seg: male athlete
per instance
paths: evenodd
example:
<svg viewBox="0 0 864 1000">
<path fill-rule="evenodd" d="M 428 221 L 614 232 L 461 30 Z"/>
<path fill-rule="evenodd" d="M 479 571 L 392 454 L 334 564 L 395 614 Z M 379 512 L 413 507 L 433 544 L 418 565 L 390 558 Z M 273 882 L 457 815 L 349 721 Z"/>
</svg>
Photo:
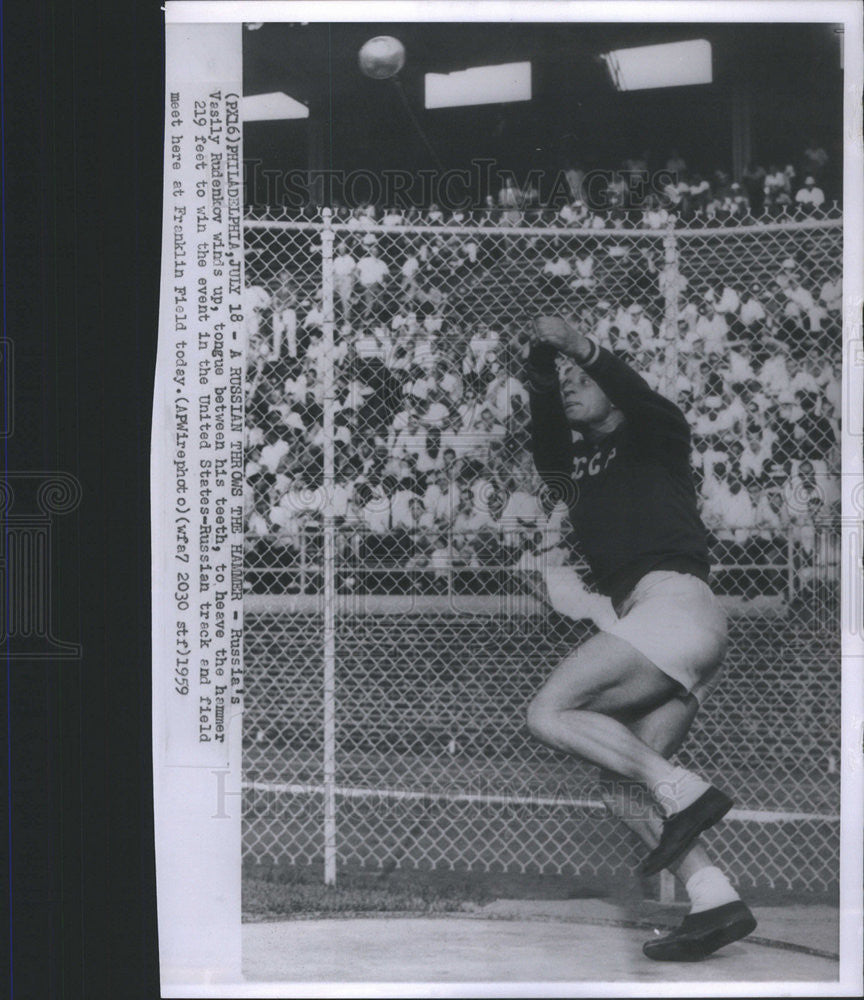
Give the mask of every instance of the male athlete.
<svg viewBox="0 0 864 1000">
<path fill-rule="evenodd" d="M 706 583 L 709 567 L 705 535 L 690 474 L 690 430 L 682 413 L 618 358 L 589 340 L 559 317 L 538 318 L 528 364 L 534 462 L 545 483 L 567 503 L 574 532 L 601 593 L 610 597 L 617 617 L 602 621 L 602 630 L 565 657 L 529 705 L 529 730 L 542 742 L 600 766 L 606 806 L 640 836 L 650 849 L 640 868 L 647 875 L 668 867 L 683 883 L 693 906 L 678 929 L 643 946 L 646 957 L 662 961 L 696 961 L 752 932 L 757 921 L 698 841 L 699 834 L 719 821 L 734 804 L 723 792 L 666 759 L 680 746 L 705 695 L 716 680 L 727 642 L 725 614 Z M 559 379 L 556 356 L 571 360 L 571 368 Z M 578 430 L 582 439 L 574 443 L 572 430 Z M 653 801 L 645 803 L 645 787 Z"/>
</svg>

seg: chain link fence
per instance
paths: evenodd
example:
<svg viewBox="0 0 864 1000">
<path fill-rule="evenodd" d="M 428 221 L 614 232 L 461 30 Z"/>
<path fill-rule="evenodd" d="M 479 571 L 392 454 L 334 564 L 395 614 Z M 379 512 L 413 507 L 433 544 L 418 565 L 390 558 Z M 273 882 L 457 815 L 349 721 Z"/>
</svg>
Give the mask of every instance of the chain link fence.
<svg viewBox="0 0 864 1000">
<path fill-rule="evenodd" d="M 696 229 L 561 228 L 524 225 L 379 224 L 366 212 L 335 219 L 327 211 L 314 220 L 246 220 L 247 430 L 246 662 L 244 848 L 247 861 L 323 867 L 328 882 L 346 865 L 580 874 L 609 879 L 632 870 L 634 845 L 625 829 L 604 816 L 592 769 L 535 743 L 524 726 L 524 708 L 558 658 L 594 626 L 557 615 L 536 594 L 543 568 L 579 563 L 562 510 L 551 508 L 531 465 L 523 368 L 530 317 L 555 311 L 628 360 L 687 413 L 692 428 L 694 473 L 713 547 L 713 586 L 730 609 L 732 641 L 724 680 L 701 713 L 678 759 L 735 793 L 737 809 L 708 843 L 735 881 L 805 892 L 832 891 L 838 880 L 840 673 L 839 624 L 840 221 L 834 218 Z"/>
</svg>

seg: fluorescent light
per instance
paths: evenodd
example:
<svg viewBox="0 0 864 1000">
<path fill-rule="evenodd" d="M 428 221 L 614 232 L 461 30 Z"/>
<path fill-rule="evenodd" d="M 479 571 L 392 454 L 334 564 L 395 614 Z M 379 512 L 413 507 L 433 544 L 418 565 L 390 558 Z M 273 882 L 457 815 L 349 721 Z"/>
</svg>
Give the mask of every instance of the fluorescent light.
<svg viewBox="0 0 864 1000">
<path fill-rule="evenodd" d="M 425 73 L 425 105 L 427 109 L 531 100 L 531 62 L 518 62 L 488 66 L 476 67 L 447 74 Z"/>
<path fill-rule="evenodd" d="M 241 98 L 241 112 L 242 120 L 246 122 L 257 121 L 302 119 L 309 118 L 309 108 L 282 92 L 270 93 L 245 97 Z"/>
<path fill-rule="evenodd" d="M 616 50 L 603 55 L 614 84 L 618 90 L 625 91 L 709 83 L 713 81 L 711 44 L 705 38 L 690 41 L 653 45 Z"/>
</svg>

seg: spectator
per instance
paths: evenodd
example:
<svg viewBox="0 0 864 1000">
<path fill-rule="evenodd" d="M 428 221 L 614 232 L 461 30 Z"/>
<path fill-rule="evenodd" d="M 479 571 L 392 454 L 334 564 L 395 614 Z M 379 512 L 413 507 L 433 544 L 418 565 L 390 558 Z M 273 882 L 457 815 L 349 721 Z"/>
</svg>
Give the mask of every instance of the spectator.
<svg viewBox="0 0 864 1000">
<path fill-rule="evenodd" d="M 287 269 L 279 272 L 271 299 L 272 311 L 272 326 L 273 334 L 271 358 L 276 361 L 281 357 L 283 348 L 288 356 L 294 358 L 298 357 L 297 328 L 297 291 L 295 282 Z"/>
<path fill-rule="evenodd" d="M 407 531 L 417 540 L 425 537 L 434 530 L 434 519 L 432 515 L 426 508 L 423 499 L 415 494 L 405 492 L 404 496 L 398 496 L 398 504 L 394 502 L 393 529 Z"/>
<path fill-rule="evenodd" d="M 612 328 L 615 324 L 611 311 L 611 303 L 605 299 L 601 299 L 594 305 L 593 316 L 589 313 L 589 323 L 593 323 L 592 338 L 602 346 L 614 350 L 617 345 L 617 336 L 614 340 L 610 335 Z"/>
<path fill-rule="evenodd" d="M 711 187 L 710 182 L 698 173 L 694 173 L 692 177 L 688 192 L 692 211 L 697 214 L 704 212 L 711 195 Z"/>
<path fill-rule="evenodd" d="M 763 213 L 765 205 L 766 189 L 766 171 L 763 167 L 751 161 L 742 174 L 742 185 L 749 203 L 750 212 L 755 218 L 759 218 Z"/>
<path fill-rule="evenodd" d="M 574 164 L 565 168 L 564 174 L 569 190 L 571 198 L 574 202 L 581 202 L 584 196 L 583 187 L 585 176 L 585 171 L 579 163 Z"/>
<path fill-rule="evenodd" d="M 726 347 L 729 330 L 728 323 L 725 317 L 717 312 L 713 302 L 709 298 L 698 305 L 698 317 L 695 328 L 695 336 L 705 341 L 706 347 L 710 350 L 714 348 L 722 351 Z"/>
<path fill-rule="evenodd" d="M 404 220 L 400 211 L 395 207 L 386 207 L 381 221 L 383 226 L 393 227 L 402 225 Z"/>
<path fill-rule="evenodd" d="M 521 210 L 523 203 L 523 194 L 517 186 L 513 177 L 508 175 L 504 180 L 503 185 L 498 194 L 498 204 L 503 211 L 500 225 L 518 225 L 521 221 Z"/>
<path fill-rule="evenodd" d="M 805 459 L 793 465 L 790 476 L 784 491 L 789 520 L 791 537 L 799 547 L 803 556 L 808 557 L 812 555 L 815 549 L 815 533 L 816 523 L 820 518 L 828 513 L 829 507 L 823 482 L 818 481 L 813 462 Z"/>
<path fill-rule="evenodd" d="M 270 505 L 266 491 L 256 491 L 253 497 L 253 503 L 252 510 L 247 512 L 247 534 L 252 536 L 258 541 L 265 539 L 273 530 L 269 517 Z"/>
<path fill-rule="evenodd" d="M 441 533 L 435 536 L 428 559 L 427 566 L 431 572 L 435 581 L 440 585 L 445 583 L 454 567 L 456 553 L 454 549 L 452 537 L 449 533 Z"/>
<path fill-rule="evenodd" d="M 748 483 L 753 481 L 761 482 L 772 469 L 772 457 L 774 438 L 773 433 L 768 430 L 763 430 L 759 424 L 748 423 L 746 430 L 744 448 L 738 458 L 738 471 L 743 482 Z"/>
<path fill-rule="evenodd" d="M 392 529 L 392 514 L 391 497 L 383 481 L 370 479 L 366 485 L 368 490 L 362 492 L 364 501 L 360 514 L 362 525 L 370 532 L 376 535 L 383 536 Z M 376 546 L 375 551 L 380 553 L 381 549 Z"/>
<path fill-rule="evenodd" d="M 520 396 L 526 405 L 528 401 L 528 394 L 523 384 L 503 367 L 499 369 L 487 386 L 485 395 L 486 401 L 496 417 L 503 422 L 511 411 L 511 401 L 514 396 Z"/>
<path fill-rule="evenodd" d="M 737 478 L 732 478 L 728 481 L 723 518 L 726 526 L 716 534 L 719 539 L 734 543 L 734 548 L 727 552 L 727 558 L 731 561 L 742 561 L 745 557 L 744 547 L 751 539 L 755 531 L 757 523 L 756 508 L 750 493 Z"/>
<path fill-rule="evenodd" d="M 455 480 L 441 467 L 431 475 L 431 482 L 425 491 L 424 500 L 425 508 L 436 523 L 446 522 L 448 525 L 452 520 L 458 505 L 460 492 Z"/>
<path fill-rule="evenodd" d="M 821 182 L 824 178 L 826 169 L 829 159 L 827 152 L 818 143 L 814 138 L 809 143 L 803 154 L 803 170 L 804 174 L 813 176 L 816 182 Z"/>
<path fill-rule="evenodd" d="M 840 269 L 832 266 L 828 270 L 827 277 L 820 290 L 819 297 L 819 303 L 826 311 L 828 318 L 835 321 L 840 319 L 842 304 L 842 282 Z"/>
<path fill-rule="evenodd" d="M 677 303 L 679 319 L 684 320 L 687 325 L 688 331 L 692 331 L 692 337 L 695 337 L 695 328 L 699 318 L 698 305 L 699 303 L 694 300 L 687 297 L 684 293 L 684 289 L 681 289 L 678 295 Z"/>
<path fill-rule="evenodd" d="M 248 343 L 265 337 L 263 329 L 266 314 L 270 309 L 271 297 L 266 288 L 260 284 L 251 284 L 247 282 L 244 291 L 243 299 L 245 331 Z"/>
<path fill-rule="evenodd" d="M 796 272 L 791 272 L 787 278 L 783 293 L 786 299 L 786 304 L 784 308 L 784 315 L 793 322 L 795 329 L 800 329 L 806 332 L 818 334 L 824 314 L 823 310 L 817 306 L 810 291 L 799 282 Z"/>
<path fill-rule="evenodd" d="M 764 191 L 766 207 L 776 209 L 783 201 L 784 195 L 788 203 L 788 180 L 785 172 L 772 163 L 769 167 L 765 179 Z"/>
<path fill-rule="evenodd" d="M 455 479 L 460 471 L 461 464 L 461 460 L 457 455 L 456 451 L 452 446 L 443 447 L 442 454 L 442 467 L 450 479 Z"/>
<path fill-rule="evenodd" d="M 517 572 L 543 574 L 547 569 L 564 565 L 567 558 L 567 552 L 562 548 L 548 543 L 542 531 L 535 531 L 530 535 L 526 535 L 521 544 L 521 551 L 513 567 Z"/>
<path fill-rule="evenodd" d="M 631 333 L 635 335 L 636 341 L 643 349 L 649 349 L 655 346 L 655 332 L 652 322 L 645 313 L 645 308 L 642 302 L 637 301 L 632 303 L 620 316 L 619 326 L 621 335 L 628 337 Z"/>
<path fill-rule="evenodd" d="M 389 269 L 385 262 L 380 259 L 378 246 L 370 246 L 366 255 L 357 262 L 356 268 L 357 278 L 363 291 L 364 319 L 368 321 L 376 316 L 379 308 L 385 280 L 389 273 Z"/>
<path fill-rule="evenodd" d="M 782 492 L 771 487 L 771 481 L 766 478 L 750 478 L 747 482 L 747 487 L 755 512 L 756 528 L 754 535 L 763 551 L 767 544 L 781 542 L 784 531 L 784 520 L 783 516 L 784 504 Z"/>
<path fill-rule="evenodd" d="M 420 293 L 419 278 L 421 267 L 421 262 L 417 253 L 413 250 L 406 255 L 400 269 L 400 277 L 403 303 L 410 306 L 418 302 Z"/>
<path fill-rule="evenodd" d="M 278 427 L 274 426 L 265 432 L 265 444 L 261 449 L 259 461 L 264 470 L 274 475 L 281 460 L 290 450 L 290 445 L 282 436 Z"/>
<path fill-rule="evenodd" d="M 761 331 L 766 319 L 766 312 L 760 298 L 762 291 L 761 286 L 757 282 L 752 284 L 742 294 L 738 319 L 749 339 L 756 339 Z"/>
<path fill-rule="evenodd" d="M 583 200 L 577 198 L 568 204 L 566 203 L 559 209 L 557 217 L 559 224 L 569 227 L 576 228 L 582 227 L 587 224 L 589 215 L 588 209 Z"/>
<path fill-rule="evenodd" d="M 787 163 L 784 169 L 784 173 L 786 178 L 786 182 L 785 189 L 786 193 L 790 195 L 797 188 L 796 184 L 797 172 L 795 166 L 791 163 Z"/>
<path fill-rule="evenodd" d="M 815 179 L 813 175 L 808 175 L 805 179 L 804 186 L 797 191 L 795 197 L 796 204 L 806 210 L 812 211 L 821 207 L 825 201 L 825 195 L 821 188 L 817 187 Z"/>
<path fill-rule="evenodd" d="M 560 247 L 554 246 L 549 248 L 545 255 L 545 262 L 541 273 L 546 279 L 549 289 L 555 291 L 561 291 L 566 285 L 566 280 L 572 275 L 572 267 L 569 261 L 563 253 Z"/>
<path fill-rule="evenodd" d="M 799 436 L 797 423 L 802 414 L 794 402 L 784 402 L 779 404 L 771 415 L 769 425 L 773 435 L 772 458 L 775 466 L 788 472 L 791 463 L 798 455 L 798 446 Z"/>
<path fill-rule="evenodd" d="M 416 468 L 419 473 L 426 474 L 437 470 L 440 464 L 441 446 L 441 427 L 428 427 L 422 447 L 416 452 L 409 452 L 406 457 L 416 456 Z"/>
<path fill-rule="evenodd" d="M 742 222 L 751 212 L 749 196 L 743 189 L 741 184 L 737 182 L 733 182 L 730 188 L 730 192 L 724 197 L 723 206 L 723 211 L 728 214 L 729 219 L 738 222 Z"/>
<path fill-rule="evenodd" d="M 692 214 L 691 193 L 690 195 L 691 183 L 687 170 L 680 172 L 677 180 L 672 187 L 664 189 L 664 194 L 669 198 L 672 208 L 680 213 L 683 218 L 690 218 Z"/>
<path fill-rule="evenodd" d="M 407 411 L 405 426 L 395 432 L 391 429 L 389 440 L 388 453 L 398 459 L 406 459 L 412 456 L 416 459 L 425 448 L 427 433 L 422 426 L 418 413 L 413 408 Z M 438 433 L 440 439 L 440 429 Z"/>
<path fill-rule="evenodd" d="M 479 408 L 472 416 L 471 422 L 462 425 L 464 431 L 472 436 L 476 443 L 474 450 L 476 451 L 478 446 L 484 454 L 489 442 L 494 438 L 502 440 L 506 432 L 505 424 L 498 419 L 491 406 L 487 405 Z"/>
<path fill-rule="evenodd" d="M 458 401 L 453 394 L 449 395 L 445 393 L 439 381 L 433 368 L 428 377 L 427 381 L 429 386 L 425 399 L 425 406 L 421 413 L 421 422 L 426 428 L 437 427 L 442 430 L 449 421 L 452 409 Z"/>
<path fill-rule="evenodd" d="M 545 518 L 536 493 L 522 488 L 515 484 L 511 484 L 506 501 L 500 515 L 500 527 L 503 532 L 503 543 L 511 548 L 518 545 L 522 539 L 544 525 Z"/>
<path fill-rule="evenodd" d="M 695 419 L 692 423 L 693 434 L 709 438 L 714 438 L 733 427 L 734 415 L 724 405 L 724 401 L 722 395 L 712 395 L 703 399 L 697 409 Z"/>
<path fill-rule="evenodd" d="M 777 399 L 788 383 L 790 371 L 797 371 L 797 367 L 791 357 L 791 353 L 788 347 L 784 346 L 762 364 L 759 376 L 762 387 L 766 394 L 773 399 Z"/>
<path fill-rule="evenodd" d="M 336 300 L 340 303 L 342 319 L 351 320 L 351 305 L 353 298 L 357 264 L 348 249 L 348 245 L 344 240 L 336 245 L 336 252 L 333 258 L 333 289 L 336 293 Z"/>
<path fill-rule="evenodd" d="M 470 485 L 464 485 L 460 488 L 458 503 L 452 518 L 452 528 L 454 537 L 460 537 L 467 538 L 474 535 L 483 528 L 489 526 L 491 522 L 488 513 L 475 505 L 474 493 Z"/>
<path fill-rule="evenodd" d="M 710 287 L 716 311 L 725 316 L 728 325 L 739 311 L 741 305 L 740 286 L 717 281 Z"/>
<path fill-rule="evenodd" d="M 670 219 L 670 213 L 664 206 L 659 196 L 655 195 L 650 195 L 646 200 L 641 223 L 644 228 L 652 230 L 664 229 L 668 226 Z"/>
<path fill-rule="evenodd" d="M 594 276 L 595 261 L 591 245 L 582 244 L 573 256 L 572 263 L 573 276 L 568 286 L 576 293 L 581 294 L 592 290 L 596 284 L 596 280 Z"/>
<path fill-rule="evenodd" d="M 785 382 L 777 394 L 779 400 L 784 402 L 796 399 L 800 393 L 817 394 L 820 388 L 815 375 L 802 362 L 797 356 L 787 353 L 784 357 L 786 376 Z"/>
<path fill-rule="evenodd" d="M 817 391 L 813 392 L 801 389 L 795 392 L 795 405 L 800 414 L 796 430 L 800 457 L 815 459 L 822 459 L 832 455 L 839 445 L 839 441 L 835 435 L 835 426 L 823 411 L 822 394 Z"/>
<path fill-rule="evenodd" d="M 372 490 L 371 501 L 389 504 L 394 532 L 405 530 L 411 497 L 421 492 L 426 500 L 423 514 L 434 523 L 433 499 L 448 519 L 458 504 L 458 483 L 473 490 L 475 511 L 499 479 L 515 473 L 528 456 L 524 387 L 512 361 L 525 342 L 523 326 L 481 322 L 487 316 L 508 313 L 510 274 L 482 245 L 468 253 L 464 238 L 445 229 L 429 246 L 395 231 L 376 239 L 369 228 L 375 218 L 363 207 L 353 217 L 356 236 L 337 241 L 335 290 L 342 321 L 333 350 L 337 395 L 334 429 L 343 509 L 358 482 Z M 680 343 L 677 382 L 684 410 L 695 410 L 694 432 L 699 450 L 709 456 L 705 490 L 715 488 L 714 462 L 726 461 L 726 483 L 744 481 L 751 506 L 771 495 L 763 488 L 776 460 L 787 469 L 803 459 L 837 458 L 841 370 L 824 337 L 838 333 L 842 292 L 838 268 L 806 274 L 790 256 L 768 291 L 756 281 L 745 290 L 732 277 L 696 296 L 684 294 L 687 278 L 676 271 L 666 276 L 631 237 L 620 236 L 621 257 L 605 255 L 595 264 L 593 246 L 580 239 L 580 253 L 571 257 L 563 233 L 547 271 L 563 294 L 598 291 L 597 306 L 571 298 L 572 322 L 604 344 L 639 355 L 651 385 L 668 376 L 655 327 L 659 286 L 664 300 L 677 294 Z M 321 296 L 301 270 L 279 272 L 272 298 L 260 283 L 246 290 L 250 407 L 259 417 L 247 422 L 247 477 L 251 490 L 266 480 L 272 495 L 249 506 L 248 521 L 261 534 L 271 507 L 314 478 L 322 460 L 322 365 L 327 362 L 322 334 Z M 482 530 L 451 551 L 455 564 L 471 564 L 481 536 L 522 543 L 522 557 L 529 562 L 539 554 L 528 524 L 501 529 L 505 506 L 511 515 L 514 499 L 503 495 Z M 648 269 L 653 284 L 631 308 L 625 299 L 615 324 L 608 290 L 633 285 Z M 354 247 L 384 273 L 370 303 L 359 277 Z M 719 176 L 710 211 L 729 214 L 738 195 L 728 177 Z M 305 508 L 278 526 L 284 554 L 300 536 L 298 524 L 315 517 Z M 278 338 L 271 335 L 270 313 L 278 308 L 295 310 L 294 342 L 284 317 Z M 610 219 L 598 214 L 598 225 L 630 229 L 639 222 L 621 210 Z M 364 530 L 386 546 L 390 525 L 372 530 L 373 511 L 365 511 Z M 712 259 L 687 271 L 693 281 L 720 269 Z M 401 396 L 404 379 L 407 407 L 397 414 L 390 391 L 396 385 Z M 357 288 L 364 289 L 361 323 L 352 323 Z M 521 255 L 541 244 L 529 234 L 519 238 Z M 648 197 L 643 220 L 667 207 Z M 764 277 L 771 260 L 753 260 L 753 274 Z M 409 404 L 419 399 L 425 427 Z M 417 441 L 408 442 L 409 414 Z M 396 225 L 396 214 L 386 211 L 386 225 Z M 688 198 L 701 179 L 687 181 Z M 533 499 L 531 485 L 517 491 Z M 390 271 L 402 280 L 388 285 Z M 520 556 L 513 551 L 498 566 Z"/>
<path fill-rule="evenodd" d="M 442 446 L 445 451 L 453 451 L 460 461 L 473 458 L 482 458 L 485 453 L 486 441 L 483 437 L 479 437 L 474 428 L 474 422 L 470 425 L 463 425 L 463 419 L 458 412 L 452 413 L 442 434 Z M 475 423 L 478 418 L 479 410 L 472 411 L 472 418 Z"/>
<path fill-rule="evenodd" d="M 427 212 L 425 222 L 429 225 L 438 226 L 443 225 L 444 221 L 443 213 L 437 204 L 431 203 Z"/>
<path fill-rule="evenodd" d="M 726 515 L 731 501 L 731 496 L 729 488 L 729 469 L 728 460 L 721 455 L 717 459 L 707 461 L 704 465 L 704 475 L 702 489 L 703 502 L 702 513 L 707 528 L 717 537 L 725 530 L 728 523 Z"/>
<path fill-rule="evenodd" d="M 605 193 L 605 207 L 613 213 L 626 207 L 628 194 L 627 172 L 626 168 L 622 163 L 622 169 L 612 172 L 608 178 Z"/>
</svg>

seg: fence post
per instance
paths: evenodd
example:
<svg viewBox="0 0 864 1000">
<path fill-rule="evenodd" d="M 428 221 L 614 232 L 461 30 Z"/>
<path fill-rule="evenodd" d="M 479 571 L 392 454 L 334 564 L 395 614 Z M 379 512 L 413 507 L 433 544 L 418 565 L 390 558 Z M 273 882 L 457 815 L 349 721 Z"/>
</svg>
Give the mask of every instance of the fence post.
<svg viewBox="0 0 864 1000">
<path fill-rule="evenodd" d="M 680 278 L 677 242 L 674 227 L 674 221 L 670 221 L 663 240 L 664 258 L 664 268 L 661 276 L 664 301 L 663 331 L 666 348 L 665 378 L 663 388 L 664 396 L 677 403 L 678 365 L 678 300 L 680 285 Z"/>
<path fill-rule="evenodd" d="M 321 235 L 322 265 L 322 327 L 324 348 L 322 371 L 323 403 L 323 597 L 323 698 L 324 880 L 326 885 L 336 885 L 336 701 L 335 612 L 336 603 L 335 584 L 335 528 L 333 502 L 333 491 L 335 480 L 334 416 L 335 388 L 334 368 L 333 241 L 330 208 L 324 208 Z"/>
<path fill-rule="evenodd" d="M 787 600 L 790 607 L 795 597 L 796 585 L 795 548 L 793 539 L 790 531 L 787 535 L 786 557 L 787 567 Z"/>
</svg>

